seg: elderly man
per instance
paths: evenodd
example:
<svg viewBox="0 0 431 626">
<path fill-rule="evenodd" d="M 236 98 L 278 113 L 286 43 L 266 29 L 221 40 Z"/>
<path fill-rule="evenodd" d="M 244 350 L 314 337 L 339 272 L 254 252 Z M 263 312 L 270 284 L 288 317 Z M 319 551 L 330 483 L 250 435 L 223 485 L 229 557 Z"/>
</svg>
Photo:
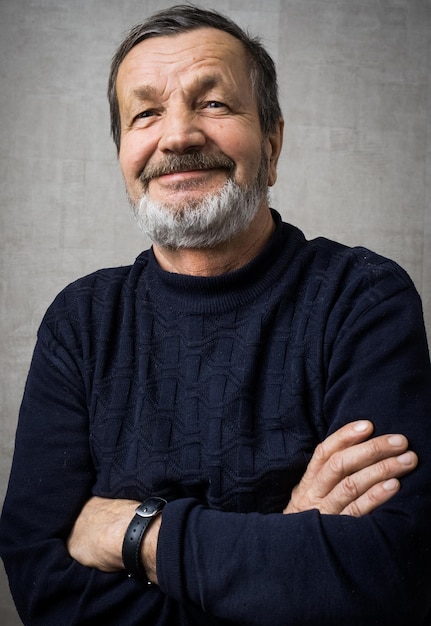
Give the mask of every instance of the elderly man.
<svg viewBox="0 0 431 626">
<path fill-rule="evenodd" d="M 307 242 L 301 233 L 268 207 L 267 188 L 275 183 L 283 129 L 273 63 L 259 42 L 217 13 L 181 5 L 159 13 L 131 31 L 113 59 L 109 90 L 113 134 L 128 195 L 138 220 L 155 244 L 130 267 L 99 271 L 67 287 L 50 307 L 41 326 L 21 410 L 13 467 L 1 524 L 1 549 L 17 605 L 25 624 L 199 625 L 203 624 L 308 625 L 426 624 L 431 604 L 431 419 L 431 372 L 419 298 L 408 276 L 393 263 L 364 249 L 353 249 L 322 239 Z"/>
</svg>

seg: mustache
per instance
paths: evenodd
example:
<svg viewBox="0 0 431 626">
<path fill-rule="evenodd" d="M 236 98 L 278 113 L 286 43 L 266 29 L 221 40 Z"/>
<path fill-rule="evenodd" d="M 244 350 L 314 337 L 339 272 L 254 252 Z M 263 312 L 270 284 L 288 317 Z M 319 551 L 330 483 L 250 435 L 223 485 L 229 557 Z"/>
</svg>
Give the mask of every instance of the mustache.
<svg viewBox="0 0 431 626">
<path fill-rule="evenodd" d="M 161 176 L 183 171 L 205 170 L 216 169 L 226 169 L 230 174 L 233 172 L 235 165 L 234 161 L 228 157 L 224 153 L 212 154 L 207 154 L 199 152 L 192 152 L 181 155 L 169 154 L 157 163 L 148 166 L 144 168 L 139 177 L 144 186 L 147 186 L 151 179 Z"/>
</svg>

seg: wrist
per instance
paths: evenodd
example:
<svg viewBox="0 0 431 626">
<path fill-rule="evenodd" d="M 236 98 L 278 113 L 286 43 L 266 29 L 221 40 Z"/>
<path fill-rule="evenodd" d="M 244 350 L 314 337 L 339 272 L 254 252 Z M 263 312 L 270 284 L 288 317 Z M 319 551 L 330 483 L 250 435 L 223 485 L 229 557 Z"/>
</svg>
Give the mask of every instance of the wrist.
<svg viewBox="0 0 431 626">
<path fill-rule="evenodd" d="M 153 497 L 148 499 L 136 508 L 134 516 L 127 529 L 123 540 L 122 549 L 122 557 L 125 568 L 129 576 L 145 582 L 154 582 L 157 580 L 156 573 L 156 555 L 158 531 L 160 527 L 160 520 L 156 519 L 161 513 L 166 503 L 163 498 Z M 158 525 L 152 529 L 153 524 L 158 521 Z M 148 578 L 147 571 L 148 573 L 151 578 Z"/>
</svg>

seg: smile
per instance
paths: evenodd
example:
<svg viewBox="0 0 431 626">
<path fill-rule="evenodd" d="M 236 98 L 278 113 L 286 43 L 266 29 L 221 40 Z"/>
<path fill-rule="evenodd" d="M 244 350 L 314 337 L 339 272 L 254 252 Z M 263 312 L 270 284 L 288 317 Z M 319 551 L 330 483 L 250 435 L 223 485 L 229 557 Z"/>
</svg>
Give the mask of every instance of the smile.
<svg viewBox="0 0 431 626">
<path fill-rule="evenodd" d="M 196 152 L 194 153 L 179 155 L 172 154 L 166 157 L 161 161 L 152 165 L 147 165 L 140 175 L 140 179 L 144 185 L 148 185 L 150 181 L 156 178 L 166 180 L 178 177 L 182 180 L 186 180 L 194 177 L 200 179 L 209 175 L 209 172 L 215 172 L 226 171 L 230 174 L 234 171 L 235 163 L 230 158 L 223 154 L 212 155 Z"/>
</svg>

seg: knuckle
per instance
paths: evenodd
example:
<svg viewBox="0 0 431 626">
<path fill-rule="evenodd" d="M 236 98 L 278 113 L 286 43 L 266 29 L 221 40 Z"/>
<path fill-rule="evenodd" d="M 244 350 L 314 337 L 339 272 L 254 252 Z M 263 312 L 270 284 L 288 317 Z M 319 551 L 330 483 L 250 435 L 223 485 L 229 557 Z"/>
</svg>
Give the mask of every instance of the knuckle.
<svg viewBox="0 0 431 626">
<path fill-rule="evenodd" d="M 369 456 L 372 458 L 376 458 L 380 457 L 381 453 L 380 441 L 377 437 L 366 442 L 367 451 Z"/>
<path fill-rule="evenodd" d="M 325 461 L 327 457 L 326 447 L 325 446 L 325 442 L 320 442 L 315 449 L 313 454 L 313 458 L 319 463 L 321 463 Z"/>
<path fill-rule="evenodd" d="M 343 490 L 346 495 L 351 499 L 351 504 L 353 504 L 353 500 L 357 498 L 360 495 L 358 489 L 357 485 L 353 476 L 346 476 L 342 484 Z"/>
<path fill-rule="evenodd" d="M 372 489 L 370 489 L 367 493 L 367 499 L 372 506 L 373 508 L 381 502 L 381 499 L 376 491 Z"/>
<path fill-rule="evenodd" d="M 374 471 L 375 471 L 376 479 L 381 480 L 393 476 L 395 472 L 395 468 L 392 459 L 385 459 L 376 464 Z"/>
<path fill-rule="evenodd" d="M 355 517 L 359 517 L 363 515 L 363 513 L 359 505 L 356 501 L 352 501 L 349 505 L 346 510 L 347 514 L 352 516 Z"/>
<path fill-rule="evenodd" d="M 345 498 L 341 497 L 339 493 L 332 492 L 325 498 L 321 501 L 321 505 L 320 509 L 322 513 L 323 512 L 330 514 L 339 514 L 343 509 L 345 505 Z"/>
<path fill-rule="evenodd" d="M 379 470 L 379 475 L 384 476 L 392 472 L 394 468 L 393 469 L 393 464 L 392 459 L 385 459 L 381 461 L 380 461 L 378 465 L 377 466 Z"/>
<path fill-rule="evenodd" d="M 344 471 L 344 463 L 342 454 L 338 453 L 333 453 L 328 461 L 329 468 L 332 473 L 338 476 L 343 475 Z"/>
</svg>

